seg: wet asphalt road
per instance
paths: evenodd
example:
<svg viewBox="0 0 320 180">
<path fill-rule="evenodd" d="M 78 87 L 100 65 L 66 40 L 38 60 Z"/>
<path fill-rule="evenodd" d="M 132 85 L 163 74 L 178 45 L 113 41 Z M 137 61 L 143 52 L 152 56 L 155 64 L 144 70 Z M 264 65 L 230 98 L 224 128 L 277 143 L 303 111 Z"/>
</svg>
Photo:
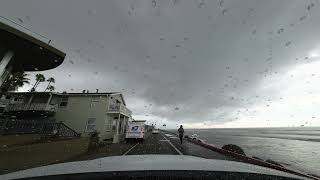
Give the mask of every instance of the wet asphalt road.
<svg viewBox="0 0 320 180">
<path fill-rule="evenodd" d="M 162 132 L 158 133 L 160 134 L 148 134 L 146 139 L 142 142 L 133 145 L 133 147 L 124 155 L 130 155 L 153 154 L 160 154 L 183 155 L 189 155 L 211 159 L 234 160 L 236 160 L 230 157 L 228 157 L 223 155 L 195 144 L 185 141 L 181 144 L 179 138 L 176 136 Z"/>
</svg>

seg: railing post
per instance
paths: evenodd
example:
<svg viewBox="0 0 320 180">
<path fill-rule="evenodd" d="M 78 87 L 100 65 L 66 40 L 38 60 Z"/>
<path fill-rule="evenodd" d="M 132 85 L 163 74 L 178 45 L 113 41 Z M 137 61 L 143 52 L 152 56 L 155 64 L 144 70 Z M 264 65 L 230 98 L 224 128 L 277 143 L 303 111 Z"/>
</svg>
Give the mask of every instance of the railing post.
<svg viewBox="0 0 320 180">
<path fill-rule="evenodd" d="M 2 129 L 0 129 L 0 134 L 3 135 L 6 133 L 7 126 L 9 121 L 8 118 L 6 118 L 2 126 Z"/>
<path fill-rule="evenodd" d="M 57 128 L 57 135 L 60 135 L 62 124 L 63 126 L 63 122 L 61 121 L 60 121 Z"/>
</svg>

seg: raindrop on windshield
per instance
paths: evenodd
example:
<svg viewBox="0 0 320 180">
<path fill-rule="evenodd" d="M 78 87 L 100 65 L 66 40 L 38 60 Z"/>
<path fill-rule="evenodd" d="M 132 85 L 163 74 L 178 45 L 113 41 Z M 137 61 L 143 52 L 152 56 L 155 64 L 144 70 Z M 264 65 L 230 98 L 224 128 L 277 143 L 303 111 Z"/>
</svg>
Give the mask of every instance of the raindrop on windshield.
<svg viewBox="0 0 320 180">
<path fill-rule="evenodd" d="M 175 107 L 174 111 L 175 109 L 176 111 L 180 109 L 179 107 Z"/>
<path fill-rule="evenodd" d="M 279 34 L 283 33 L 285 31 L 283 30 L 285 29 L 281 28 L 276 32 Z"/>
<path fill-rule="evenodd" d="M 72 60 L 68 61 L 72 64 L 74 64 L 74 62 Z"/>
<path fill-rule="evenodd" d="M 223 9 L 222 11 L 222 15 L 226 15 L 227 13 L 227 9 Z"/>
<path fill-rule="evenodd" d="M 311 4 L 307 6 L 307 10 L 310 11 L 313 6 L 314 8 L 314 3 L 311 3 Z"/>
<path fill-rule="evenodd" d="M 157 4 L 156 0 L 152 0 L 152 6 L 154 9 L 157 5 Z"/>
<path fill-rule="evenodd" d="M 305 16 L 300 17 L 299 20 L 302 21 L 306 19 L 308 17 L 304 15 Z"/>
<path fill-rule="evenodd" d="M 219 6 L 222 7 L 223 7 L 224 3 L 224 1 L 222 0 L 219 1 Z"/>
<path fill-rule="evenodd" d="M 88 15 L 95 15 L 97 13 L 96 10 L 88 10 Z"/>
<path fill-rule="evenodd" d="M 291 41 L 289 41 L 285 43 L 286 48 L 287 47 L 291 45 Z"/>
<path fill-rule="evenodd" d="M 199 4 L 198 3 L 198 8 L 201 8 L 205 6 L 204 0 L 201 0 Z"/>
<path fill-rule="evenodd" d="M 31 20 L 30 16 L 25 16 L 25 17 L 29 22 Z"/>
<path fill-rule="evenodd" d="M 21 18 L 17 18 L 20 23 L 23 23 L 23 20 Z"/>
</svg>

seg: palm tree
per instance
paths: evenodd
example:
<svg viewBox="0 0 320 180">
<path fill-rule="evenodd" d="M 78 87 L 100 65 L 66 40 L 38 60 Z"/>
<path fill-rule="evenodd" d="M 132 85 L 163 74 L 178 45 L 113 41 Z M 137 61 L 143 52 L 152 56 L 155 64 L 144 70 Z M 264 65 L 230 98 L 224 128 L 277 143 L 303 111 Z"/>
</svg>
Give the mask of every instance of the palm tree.
<svg viewBox="0 0 320 180">
<path fill-rule="evenodd" d="M 48 88 L 51 87 L 50 85 L 51 83 L 55 83 L 55 79 L 52 77 L 51 77 L 47 79 L 48 84 L 45 90 L 45 91 L 50 89 Z M 53 87 L 54 86 L 52 86 L 52 87 Z"/>
<path fill-rule="evenodd" d="M 28 84 L 30 83 L 29 81 L 30 79 L 26 77 L 29 75 L 23 72 L 16 72 L 8 77 L 4 83 L 2 84 L 1 88 L 1 92 L 16 91 L 20 86 L 21 88 L 24 84 Z"/>
<path fill-rule="evenodd" d="M 31 91 L 35 91 L 38 86 L 40 83 L 40 82 L 44 82 L 45 80 L 45 78 L 43 74 L 37 74 L 35 75 L 36 77 L 36 82 L 32 88 Z"/>
<path fill-rule="evenodd" d="M 50 92 L 51 92 L 55 90 L 55 87 L 51 85 L 47 88 Z"/>
</svg>

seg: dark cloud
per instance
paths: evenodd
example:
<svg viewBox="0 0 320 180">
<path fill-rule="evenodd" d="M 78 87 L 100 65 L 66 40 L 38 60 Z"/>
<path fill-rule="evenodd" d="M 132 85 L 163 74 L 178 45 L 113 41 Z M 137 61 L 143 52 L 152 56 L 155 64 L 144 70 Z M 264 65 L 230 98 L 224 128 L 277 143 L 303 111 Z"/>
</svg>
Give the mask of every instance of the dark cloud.
<svg viewBox="0 0 320 180">
<path fill-rule="evenodd" d="M 54 76 L 56 80 L 56 89 L 60 91 L 80 91 L 84 89 L 106 91 L 122 91 L 127 99 L 128 106 L 133 109 L 135 114 L 150 114 L 173 121 L 184 119 L 189 122 L 210 121 L 220 123 L 234 120 L 238 109 L 249 107 L 257 101 L 256 96 L 272 96 L 278 92 L 265 92 L 258 88 L 262 79 L 269 76 L 276 76 L 277 73 L 298 63 L 295 59 L 307 56 L 306 52 L 313 48 L 317 41 L 314 35 L 318 34 L 320 26 L 315 21 L 320 16 L 318 3 L 308 3 L 301 1 L 280 1 L 276 0 L 266 1 L 245 0 L 239 1 L 176 1 L 141 0 L 132 2 L 128 1 L 57 1 L 29 0 L 31 1 L 15 2 L 11 1 L 3 2 L 0 8 L 2 15 L 10 18 L 19 17 L 28 17 L 33 29 L 46 35 L 68 54 L 66 60 L 60 67 L 44 73 L 48 76 Z M 145 103 L 147 107 L 138 107 L 139 102 Z"/>
</svg>

